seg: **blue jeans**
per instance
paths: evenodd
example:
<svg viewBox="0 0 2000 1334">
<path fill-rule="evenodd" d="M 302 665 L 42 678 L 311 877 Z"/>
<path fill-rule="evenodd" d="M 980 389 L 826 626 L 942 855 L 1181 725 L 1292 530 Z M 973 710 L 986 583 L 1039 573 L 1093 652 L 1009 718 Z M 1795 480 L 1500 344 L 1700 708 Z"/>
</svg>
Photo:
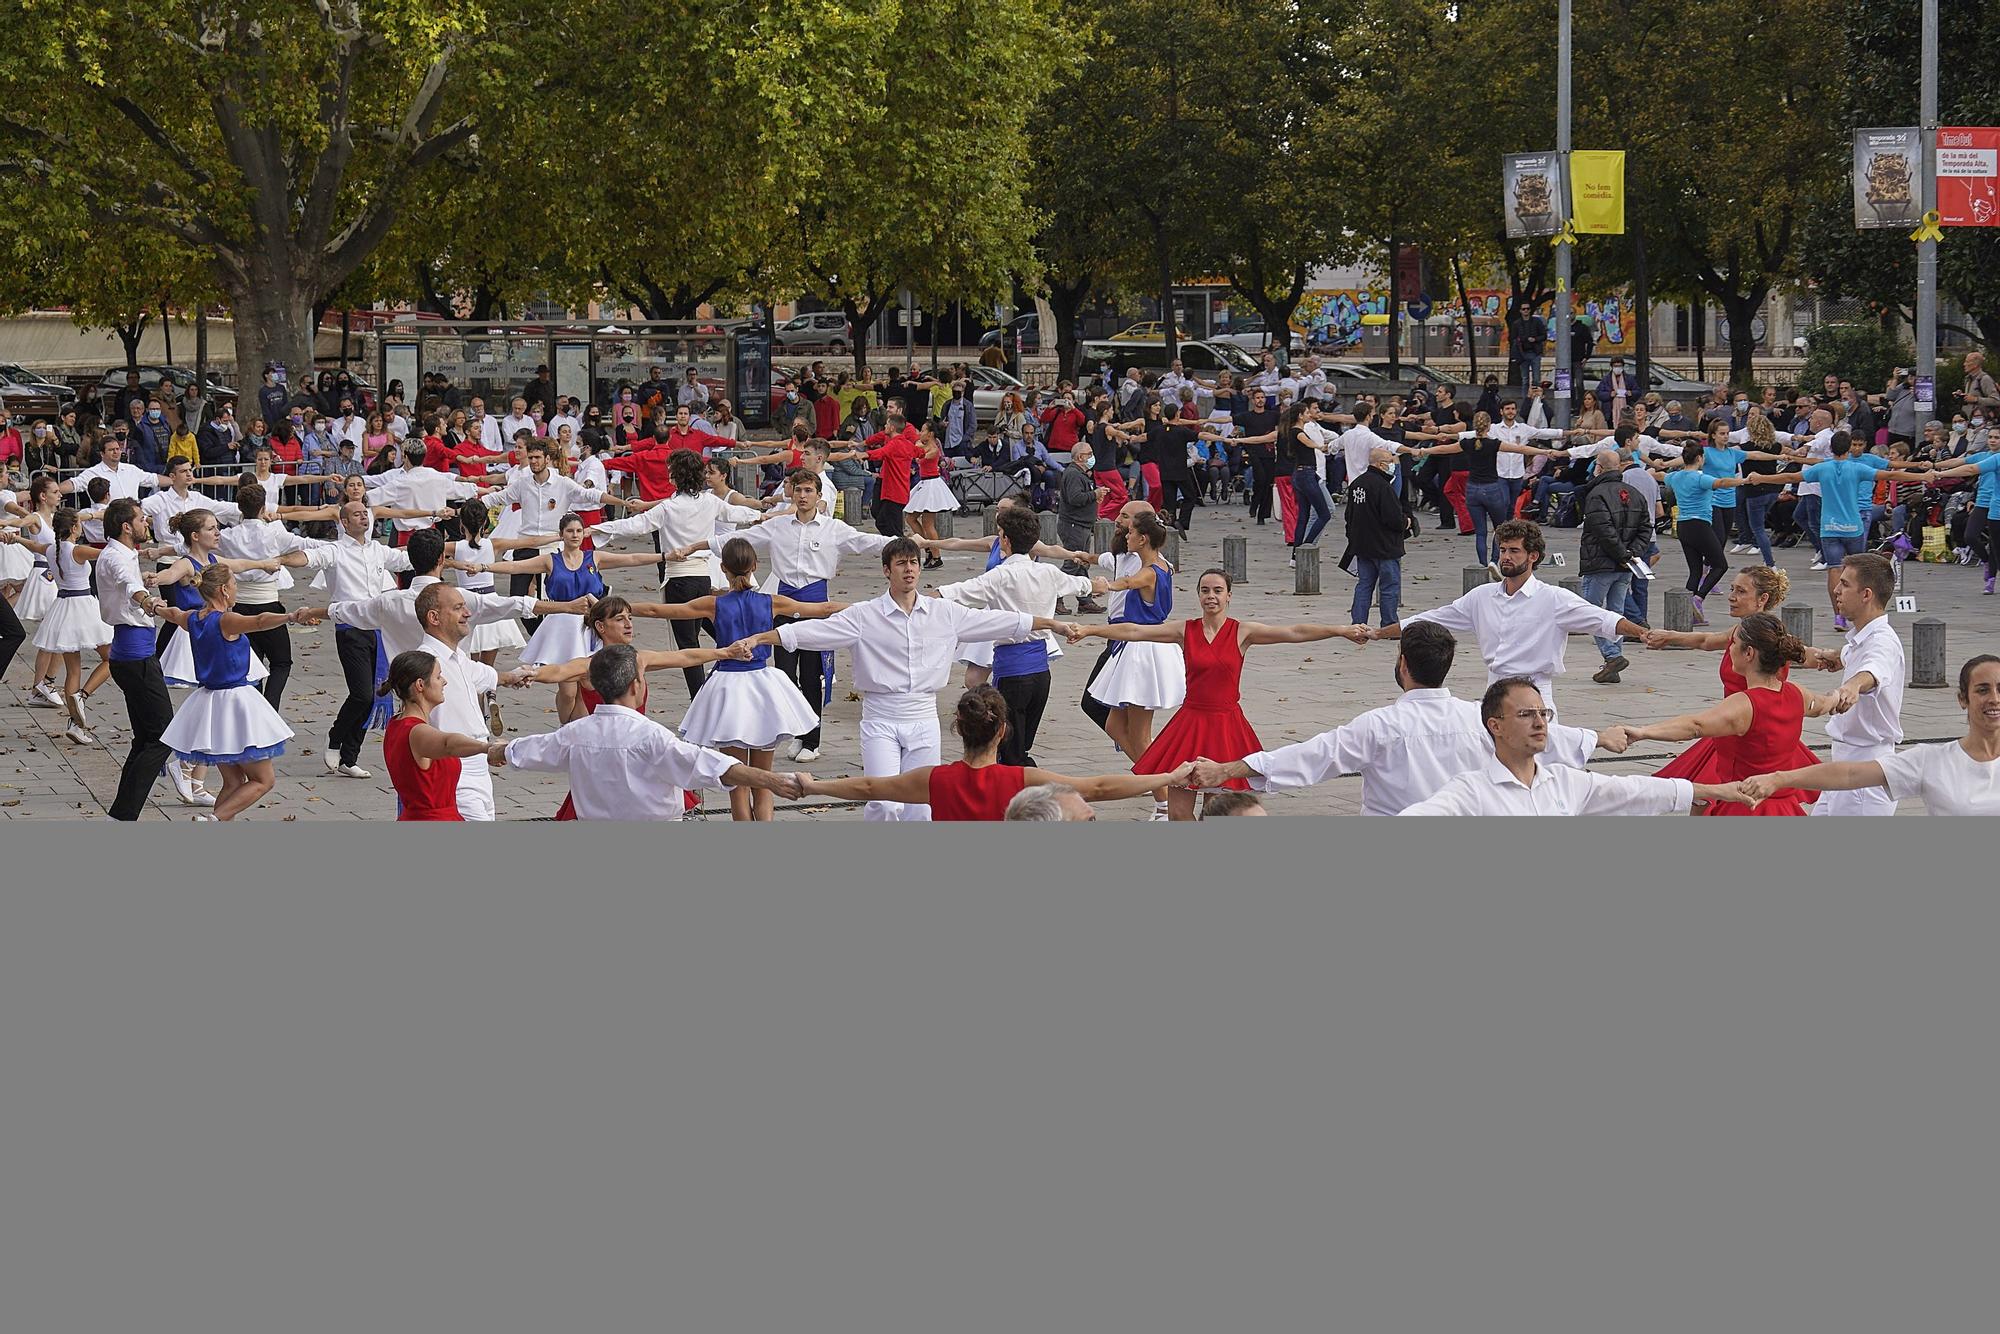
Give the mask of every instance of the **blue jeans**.
<svg viewBox="0 0 2000 1334">
<path fill-rule="evenodd" d="M 1819 539 L 1819 550 L 1825 563 L 1830 566 L 1838 564 L 1848 556 L 1863 554 L 1866 550 L 1867 540 L 1865 536 L 1822 534 Z"/>
<path fill-rule="evenodd" d="M 1522 370 L 1522 382 L 1524 387 L 1539 382 L 1541 374 L 1543 355 L 1538 353 L 1522 353 L 1520 359 Z"/>
<path fill-rule="evenodd" d="M 1395 559 L 1378 560 L 1356 555 L 1355 560 L 1357 583 L 1350 614 L 1351 624 L 1363 625 L 1367 623 L 1370 604 L 1379 594 L 1381 625 L 1396 623 L 1400 601 L 1400 561 Z"/>
<path fill-rule="evenodd" d="M 1331 517 L 1330 503 L 1318 472 L 1314 467 L 1300 467 L 1292 475 L 1294 493 L 1299 509 L 1301 527 L 1298 532 L 1296 545 L 1302 546 L 1314 544 Z M 1309 511 L 1311 516 L 1309 524 L 1304 519 Z"/>
<path fill-rule="evenodd" d="M 1648 592 L 1650 581 L 1634 577 L 1630 581 L 1622 614 L 1624 618 L 1643 624 L 1648 624 Z M 1649 543 L 1645 558 L 1649 561 L 1660 552 L 1657 543 Z"/>
<path fill-rule="evenodd" d="M 1550 513 L 1549 504 L 1551 497 L 1557 494 L 1573 494 L 1578 489 L 1574 484 L 1558 480 L 1556 474 L 1545 474 L 1535 480 L 1534 504 L 1545 521 Z"/>
<path fill-rule="evenodd" d="M 1487 538 L 1489 522 L 1496 527 L 1511 517 L 1508 487 L 1505 481 L 1468 483 L 1465 496 L 1466 504 L 1473 519 L 1477 559 L 1482 565 L 1488 562 Z"/>
<path fill-rule="evenodd" d="M 1766 528 L 1766 515 L 1778 496 L 1773 488 L 1758 485 L 1744 500 L 1742 510 L 1744 522 L 1742 535 L 1757 547 L 1764 563 L 1768 566 L 1774 566 L 1775 562 L 1771 545 Z"/>
<path fill-rule="evenodd" d="M 1593 605 L 1607 609 L 1623 615 L 1632 584 L 1636 582 L 1643 584 L 1644 580 L 1636 580 L 1628 569 L 1586 573 L 1581 576 L 1582 596 Z M 1622 656 L 1622 637 L 1607 638 L 1594 637 L 1596 645 L 1604 660 L 1608 662 Z"/>
<path fill-rule="evenodd" d="M 1820 542 L 1818 528 L 1818 522 L 1821 509 L 1821 499 L 1819 495 L 1801 495 L 1797 499 L 1793 518 L 1816 552 L 1820 552 Z"/>
</svg>

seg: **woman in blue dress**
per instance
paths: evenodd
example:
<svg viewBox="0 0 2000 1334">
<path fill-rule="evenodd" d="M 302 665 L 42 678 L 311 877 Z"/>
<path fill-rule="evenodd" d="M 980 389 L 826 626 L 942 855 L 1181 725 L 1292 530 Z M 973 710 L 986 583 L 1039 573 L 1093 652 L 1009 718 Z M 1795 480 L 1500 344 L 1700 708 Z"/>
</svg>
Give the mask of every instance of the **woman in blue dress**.
<svg viewBox="0 0 2000 1334">
<path fill-rule="evenodd" d="M 183 704 L 160 738 L 185 763 L 218 766 L 224 783 L 212 810 L 199 810 L 193 819 L 227 821 L 259 802 L 274 786 L 272 762 L 293 732 L 259 690 L 248 688 L 251 651 L 248 635 L 283 625 L 314 623 L 317 619 L 308 609 L 247 615 L 231 611 L 237 592 L 235 576 L 225 563 L 205 567 L 198 582 L 203 608 L 189 612 L 150 595 L 146 609 L 188 630 L 198 685 Z"/>
<path fill-rule="evenodd" d="M 1180 707 L 1186 696 L 1186 669 L 1179 644 L 1136 642 L 1117 643 L 1110 658 L 1087 687 L 1086 695 L 1109 708 L 1104 730 L 1135 764 L 1152 744 L 1155 712 Z M 1165 625 L 1172 615 L 1172 568 L 1163 555 L 1170 531 L 1156 513 L 1144 512 L 1134 516 L 1128 541 L 1139 562 L 1136 571 L 1109 581 L 1106 591 L 1123 599 L 1110 621 L 1147 625 Z M 1156 790 L 1154 820 L 1167 819 L 1167 794 L 1165 789 Z"/>
</svg>

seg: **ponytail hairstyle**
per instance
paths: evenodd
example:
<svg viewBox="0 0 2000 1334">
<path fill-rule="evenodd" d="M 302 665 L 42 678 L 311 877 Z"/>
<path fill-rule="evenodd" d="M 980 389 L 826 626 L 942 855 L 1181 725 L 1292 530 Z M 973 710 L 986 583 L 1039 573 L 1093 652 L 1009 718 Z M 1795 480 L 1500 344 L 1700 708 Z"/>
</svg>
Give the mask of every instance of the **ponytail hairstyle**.
<svg viewBox="0 0 2000 1334">
<path fill-rule="evenodd" d="M 466 540 L 470 542 L 478 542 L 487 530 L 490 520 L 490 513 L 484 503 L 477 499 L 467 499 L 457 506 L 458 518 Z"/>
<path fill-rule="evenodd" d="M 227 564 L 218 561 L 204 568 L 197 579 L 197 587 L 205 602 L 215 602 L 235 577 Z"/>
<path fill-rule="evenodd" d="M 1700 465 L 1704 452 L 1703 444 L 1691 441 L 1682 448 L 1682 462 L 1685 467 L 1695 467 Z"/>
<path fill-rule="evenodd" d="M 1005 698 L 991 685 L 983 685 L 966 691 L 959 700 L 955 712 L 954 729 L 960 737 L 967 754 L 981 752 L 996 744 L 1006 730 L 1007 706 Z"/>
<path fill-rule="evenodd" d="M 31 479 L 29 487 L 29 509 L 39 511 L 41 497 L 45 492 L 55 491 L 60 495 L 57 479 L 47 474 L 38 473 Z"/>
<path fill-rule="evenodd" d="M 1473 414 L 1472 429 L 1477 436 L 1484 437 L 1492 427 L 1492 419 L 1490 414 L 1484 411 L 1478 411 Z"/>
<path fill-rule="evenodd" d="M 1789 591 L 1789 577 L 1784 569 L 1753 564 L 1740 571 L 1740 576 L 1750 581 L 1759 599 L 1765 603 L 1767 610 L 1774 611 L 1784 603 Z"/>
<path fill-rule="evenodd" d="M 1155 511 L 1148 510 L 1135 515 L 1130 525 L 1131 532 L 1143 538 L 1155 552 L 1163 551 L 1169 537 L 1169 530 Z"/>
<path fill-rule="evenodd" d="M 1718 417 L 1710 421 L 1703 444 L 1726 447 L 1732 431 L 1727 418 Z"/>
<path fill-rule="evenodd" d="M 1740 621 L 1734 633 L 1736 643 L 1754 654 L 1760 670 L 1766 674 L 1775 674 L 1785 663 L 1802 663 L 1807 655 L 1803 642 L 1785 630 L 1781 620 L 1767 612 L 1758 612 Z"/>
<path fill-rule="evenodd" d="M 73 507 L 64 506 L 57 509 L 51 517 L 50 522 L 55 542 L 71 541 L 76 530 L 79 518 L 78 513 Z"/>
<path fill-rule="evenodd" d="M 206 522 L 214 517 L 213 512 L 205 508 L 194 508 L 181 513 L 172 520 L 171 527 L 184 541 L 191 538 Z"/>
<path fill-rule="evenodd" d="M 387 677 L 376 693 L 379 697 L 392 695 L 400 702 L 407 702 L 412 696 L 417 685 L 428 679 L 437 664 L 437 660 L 431 653 L 421 650 L 412 650 L 398 654 L 390 663 Z"/>
</svg>

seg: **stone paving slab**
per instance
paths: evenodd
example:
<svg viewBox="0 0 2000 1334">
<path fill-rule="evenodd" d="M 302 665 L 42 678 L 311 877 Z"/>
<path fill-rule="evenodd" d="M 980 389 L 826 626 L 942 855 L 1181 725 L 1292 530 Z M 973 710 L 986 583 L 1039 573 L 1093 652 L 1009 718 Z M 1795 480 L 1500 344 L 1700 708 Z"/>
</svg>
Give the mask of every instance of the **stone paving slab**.
<svg viewBox="0 0 2000 1334">
<path fill-rule="evenodd" d="M 110 683 L 93 700 L 92 723 L 102 745 L 77 748 L 61 737 L 62 713 L 24 705 L 32 664 L 32 647 L 21 653 L 0 690 L 0 819 L 104 819 L 128 740 L 121 698 Z M 315 820 L 393 819 L 394 799 L 375 737 L 362 755 L 374 778 L 359 781 L 326 774 L 322 764 L 325 734 L 344 692 L 329 628 L 294 632 L 295 665 L 283 711 L 299 735 L 278 763 L 279 784 L 264 806 L 245 818 Z M 1245 711 L 1267 746 L 1303 739 L 1393 699 L 1393 646 L 1334 642 L 1252 650 L 1245 676 Z M 1241 620 L 1346 622 L 1354 583 L 1336 567 L 1339 524 L 1330 527 L 1319 596 L 1296 597 L 1280 531 L 1250 523 L 1242 506 L 1198 508 L 1175 588 L 1177 615 L 1195 614 L 1194 578 L 1201 568 L 1219 564 L 1223 536 L 1249 537 L 1248 580 L 1235 594 L 1231 613 Z M 1558 691 L 1565 721 L 1581 727 L 1656 720 L 1705 707 L 1720 697 L 1716 657 L 1707 653 L 1627 649 L 1633 665 L 1616 687 L 1589 681 L 1599 661 L 1588 637 L 1574 636 Z M 1042 767 L 1078 775 L 1124 769 L 1124 759 L 1076 707 L 1099 641 L 1087 641 L 1058 659 L 1036 756 Z M 1905 584 L 1923 614 L 1947 620 L 1950 670 L 1976 651 L 2000 651 L 2000 599 L 1983 597 L 1975 569 L 1908 563 Z M 1427 526 L 1404 562 L 1405 612 L 1434 607 L 1458 595 L 1463 567 L 1473 562 L 1472 540 Z M 548 818 L 560 804 L 566 787 L 561 777 L 496 770 L 496 805 L 502 819 Z M 860 772 L 856 702 L 843 681 L 835 691 L 816 774 L 838 776 Z M 1958 736 L 1964 723 L 1952 689 L 1910 689 L 1902 718 L 1911 740 Z M 1815 606 L 1816 644 L 1836 645 L 1822 574 L 1809 571 L 1811 551 L 1801 546 L 1776 553 L 1793 580 L 1793 600 Z M 1358 810 L 1360 780 L 1346 779 L 1269 799 L 1274 814 L 1351 814 Z M 551 693 L 539 688 L 502 693 L 509 733 L 544 731 L 556 725 Z M 652 715 L 672 726 L 684 712 L 687 698 L 677 672 L 652 676 Z M 874 596 L 883 587 L 873 563 L 850 561 L 832 591 L 842 601 Z M 1632 756 L 1599 760 L 1607 772 L 1653 772 L 1677 747 L 1646 745 Z M 1462 695 L 1473 697 L 1484 685 L 1484 669 L 1469 645 L 1463 646 L 1450 684 Z M 855 819 L 858 806 L 813 802 L 780 805 L 781 818 Z M 1567 563 L 1543 571 L 1552 582 L 1576 571 L 1578 530 L 1549 530 L 1550 547 Z M 1686 573 L 1677 549 L 1670 543 L 1654 586 L 1655 609 Z M 187 819 L 190 814 L 163 780 L 155 788 L 147 819 Z M 953 553 L 931 584 L 968 577 L 983 567 L 983 557 Z M 1101 819 L 1144 819 L 1150 807 L 1144 800 L 1103 805 Z M 627 595 L 656 596 L 636 571 L 617 571 L 612 586 Z M 670 632 L 662 623 L 640 621 L 641 646 L 671 647 Z M 959 672 L 943 698 L 946 746 Z M 728 818 L 723 794 L 707 795 L 711 818 Z M 1807 686 L 1829 689 L 1834 678 L 1814 671 L 1801 677 Z M 1807 744 L 1824 744 L 1823 724 L 1808 720 Z M 1911 616 L 1896 616 L 1897 629 L 1908 647 Z"/>
</svg>

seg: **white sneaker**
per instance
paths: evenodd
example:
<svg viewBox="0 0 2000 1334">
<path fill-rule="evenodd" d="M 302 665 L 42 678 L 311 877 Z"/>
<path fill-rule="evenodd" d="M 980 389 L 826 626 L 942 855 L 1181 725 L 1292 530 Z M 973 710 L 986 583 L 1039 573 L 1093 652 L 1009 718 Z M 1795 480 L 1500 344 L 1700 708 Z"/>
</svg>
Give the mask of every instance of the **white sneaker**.
<svg viewBox="0 0 2000 1334">
<path fill-rule="evenodd" d="M 65 695 L 65 705 L 71 718 L 77 726 L 88 730 L 88 721 L 83 704 L 83 694 L 79 693 Z"/>
<path fill-rule="evenodd" d="M 1739 543 L 1734 545 L 1729 548 L 1729 554 L 1736 555 L 1750 554 L 1755 548 L 1748 544 Z"/>
<path fill-rule="evenodd" d="M 343 776 L 356 779 L 365 779 L 373 777 L 371 771 L 357 764 L 342 764 L 337 767 L 337 773 Z"/>
<path fill-rule="evenodd" d="M 1825 571 L 1828 567 L 1824 559 L 1817 559 L 1811 565 L 1809 569 L 1813 571 Z"/>
<path fill-rule="evenodd" d="M 54 685 L 52 681 L 44 679 L 35 685 L 30 695 L 29 706 L 34 707 L 61 709 L 65 707 L 62 694 Z"/>
<path fill-rule="evenodd" d="M 66 727 L 64 734 L 65 738 L 75 744 L 89 746 L 97 745 L 97 739 L 89 730 L 76 722 L 72 720 Z"/>
<path fill-rule="evenodd" d="M 323 752 L 322 756 L 324 768 L 329 775 L 337 774 L 339 770 L 338 750 L 331 748 Z"/>
<path fill-rule="evenodd" d="M 791 758 L 801 763 L 811 764 L 821 758 L 821 752 L 817 749 L 802 749 Z"/>
<path fill-rule="evenodd" d="M 781 757 L 786 760 L 795 760 L 801 753 L 803 749 L 801 741 L 795 737 L 786 739 L 780 750 Z"/>
<path fill-rule="evenodd" d="M 1170 822 L 1170 815 L 1168 809 L 1164 804 L 1155 803 L 1153 810 L 1148 818 L 1148 822 Z"/>
<path fill-rule="evenodd" d="M 163 775 L 167 777 L 173 786 L 178 798 L 184 805 L 193 806 L 201 804 L 196 798 L 194 785 L 184 765 L 171 759 L 163 767 Z"/>
</svg>

